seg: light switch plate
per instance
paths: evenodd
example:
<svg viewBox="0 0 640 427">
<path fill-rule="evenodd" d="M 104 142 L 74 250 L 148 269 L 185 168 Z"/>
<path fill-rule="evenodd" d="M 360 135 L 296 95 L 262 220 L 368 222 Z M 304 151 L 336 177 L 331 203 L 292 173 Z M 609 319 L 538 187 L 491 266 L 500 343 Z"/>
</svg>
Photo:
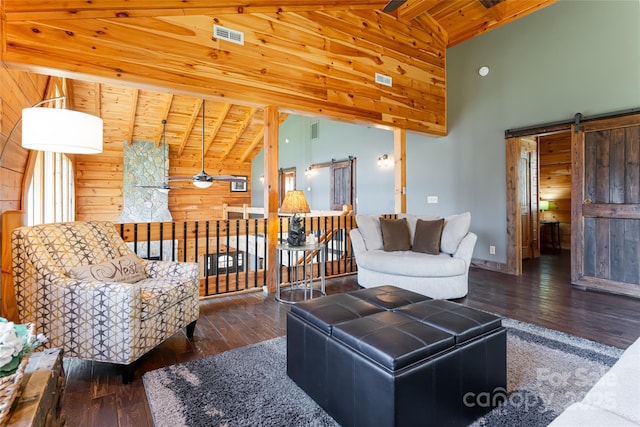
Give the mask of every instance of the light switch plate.
<svg viewBox="0 0 640 427">
<path fill-rule="evenodd" d="M 427 199 L 427 203 L 430 204 L 434 204 L 438 203 L 438 196 L 428 196 Z"/>
</svg>

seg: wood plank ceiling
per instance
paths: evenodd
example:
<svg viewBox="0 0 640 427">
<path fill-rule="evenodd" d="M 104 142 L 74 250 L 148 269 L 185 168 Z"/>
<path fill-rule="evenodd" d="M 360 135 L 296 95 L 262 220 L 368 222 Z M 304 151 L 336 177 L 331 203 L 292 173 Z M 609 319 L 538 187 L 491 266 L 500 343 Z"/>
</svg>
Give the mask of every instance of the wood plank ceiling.
<svg viewBox="0 0 640 427">
<path fill-rule="evenodd" d="M 54 2 L 47 0 L 4 0 L 2 7 L 2 34 L 3 60 L 16 68 L 66 77 L 61 85 L 69 96 L 68 107 L 101 116 L 105 124 L 105 150 L 138 140 L 162 142 L 162 120 L 167 120 L 166 137 L 173 157 L 180 157 L 186 152 L 200 152 L 202 137 L 201 108 L 205 97 L 205 152 L 208 160 L 250 162 L 262 147 L 263 121 L 262 106 L 268 105 L 275 84 L 283 87 L 275 100 L 285 112 L 297 112 L 406 128 L 438 135 L 446 134 L 444 57 L 437 52 L 553 3 L 556 0 L 503 0 L 489 9 L 479 0 L 409 0 L 390 16 L 379 11 L 387 1 L 353 0 L 266 0 L 251 2 L 236 0 L 205 1 L 159 0 L 135 1 L 115 0 L 92 2 L 81 0 Z M 374 89 L 363 78 L 365 63 L 356 62 L 365 52 L 346 45 L 347 41 L 373 52 L 397 69 L 399 93 L 387 93 L 383 106 L 390 111 L 383 112 L 375 105 L 376 93 L 365 99 Z M 248 48 L 242 51 L 211 37 L 212 23 L 220 23 L 246 31 Z M 133 68 L 131 56 L 146 55 L 141 60 L 155 63 L 159 84 L 142 68 L 137 74 L 123 70 Z M 352 62 L 323 64 L 324 57 L 315 57 L 317 49 L 329 50 L 338 55 L 355 57 Z M 208 77 L 205 63 L 193 59 L 203 55 L 214 60 L 224 57 L 213 79 L 203 83 Z M 265 64 L 275 65 L 274 59 L 294 64 L 288 72 L 282 65 L 276 82 Z M 79 56 L 96 51 L 100 54 L 83 63 Z M 413 50 L 391 46 L 402 44 L 425 45 Z M 314 100 L 319 96 L 335 106 L 319 106 Z M 107 58 L 119 58 L 125 62 L 121 70 Z M 264 88 L 255 87 L 255 74 L 262 77 Z M 428 73 L 419 75 L 411 68 L 416 61 L 421 61 L 417 68 Z M 243 76 L 253 80 L 253 85 L 241 86 Z M 367 26 L 377 26 L 381 32 L 367 31 Z M 325 38 L 310 37 L 309 32 L 316 32 Z M 349 36 L 349 28 L 362 35 Z M 442 48 L 425 48 L 441 43 Z M 346 33 L 349 40 L 339 43 Z M 171 35 L 171 43 L 162 38 Z"/>
</svg>

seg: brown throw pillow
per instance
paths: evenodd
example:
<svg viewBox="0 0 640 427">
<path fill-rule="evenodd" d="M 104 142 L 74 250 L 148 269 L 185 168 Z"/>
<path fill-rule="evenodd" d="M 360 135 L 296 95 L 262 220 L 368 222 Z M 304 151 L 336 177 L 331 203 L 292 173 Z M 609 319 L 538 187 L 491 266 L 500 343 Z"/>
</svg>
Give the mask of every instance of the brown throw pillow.
<svg viewBox="0 0 640 427">
<path fill-rule="evenodd" d="M 440 254 L 440 244 L 444 223 L 444 219 L 432 220 L 424 220 L 418 219 L 416 223 L 416 227 L 412 251 L 436 255 Z"/>
<path fill-rule="evenodd" d="M 390 219 L 380 218 L 380 224 L 382 233 L 383 245 L 383 251 L 404 251 L 411 250 L 409 228 L 406 219 Z"/>
<path fill-rule="evenodd" d="M 146 278 L 145 268 L 138 257 L 134 254 L 130 254 L 125 256 L 110 260 L 100 264 L 88 265 L 75 268 L 71 271 L 71 277 L 78 279 L 95 282 L 106 282 L 133 283 Z"/>
</svg>

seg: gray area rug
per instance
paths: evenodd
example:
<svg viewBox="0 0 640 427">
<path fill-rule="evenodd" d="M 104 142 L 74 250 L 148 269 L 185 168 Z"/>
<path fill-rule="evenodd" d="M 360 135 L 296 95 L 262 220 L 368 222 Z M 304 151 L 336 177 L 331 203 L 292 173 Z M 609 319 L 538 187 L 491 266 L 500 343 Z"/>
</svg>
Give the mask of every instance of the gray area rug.
<svg viewBox="0 0 640 427">
<path fill-rule="evenodd" d="M 142 377 L 156 427 L 266 426 L 336 426 L 336 422 L 286 376 L 286 338 L 277 338 L 205 358 L 148 372 Z M 477 426 L 545 426 L 570 404 L 581 399 L 591 387 L 621 355 L 622 350 L 529 324 L 506 319 L 502 322 L 508 329 L 507 347 L 508 373 L 507 392 L 501 405 L 472 425 Z"/>
</svg>

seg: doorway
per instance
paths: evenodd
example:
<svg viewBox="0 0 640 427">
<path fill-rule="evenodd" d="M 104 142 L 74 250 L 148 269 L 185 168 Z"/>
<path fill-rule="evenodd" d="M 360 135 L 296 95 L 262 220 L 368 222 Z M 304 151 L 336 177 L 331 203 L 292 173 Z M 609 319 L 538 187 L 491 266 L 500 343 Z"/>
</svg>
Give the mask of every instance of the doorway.
<svg viewBox="0 0 640 427">
<path fill-rule="evenodd" d="M 281 168 L 279 171 L 279 205 L 282 205 L 284 199 L 287 192 L 296 189 L 296 167 L 291 167 L 289 168 Z"/>
<path fill-rule="evenodd" d="M 531 259 L 539 256 L 538 223 L 538 160 L 537 139 L 534 137 L 523 137 L 520 141 L 520 157 L 518 171 L 519 175 L 518 178 L 520 190 L 521 228 L 522 240 L 521 256 L 522 260 Z"/>
<path fill-rule="evenodd" d="M 507 271 L 512 274 L 521 274 L 523 260 L 535 259 L 542 254 L 558 254 L 562 249 L 569 250 L 571 243 L 571 132 L 569 127 L 553 131 L 535 130 L 507 139 L 507 206 L 508 246 L 515 249 L 507 253 Z"/>
</svg>

